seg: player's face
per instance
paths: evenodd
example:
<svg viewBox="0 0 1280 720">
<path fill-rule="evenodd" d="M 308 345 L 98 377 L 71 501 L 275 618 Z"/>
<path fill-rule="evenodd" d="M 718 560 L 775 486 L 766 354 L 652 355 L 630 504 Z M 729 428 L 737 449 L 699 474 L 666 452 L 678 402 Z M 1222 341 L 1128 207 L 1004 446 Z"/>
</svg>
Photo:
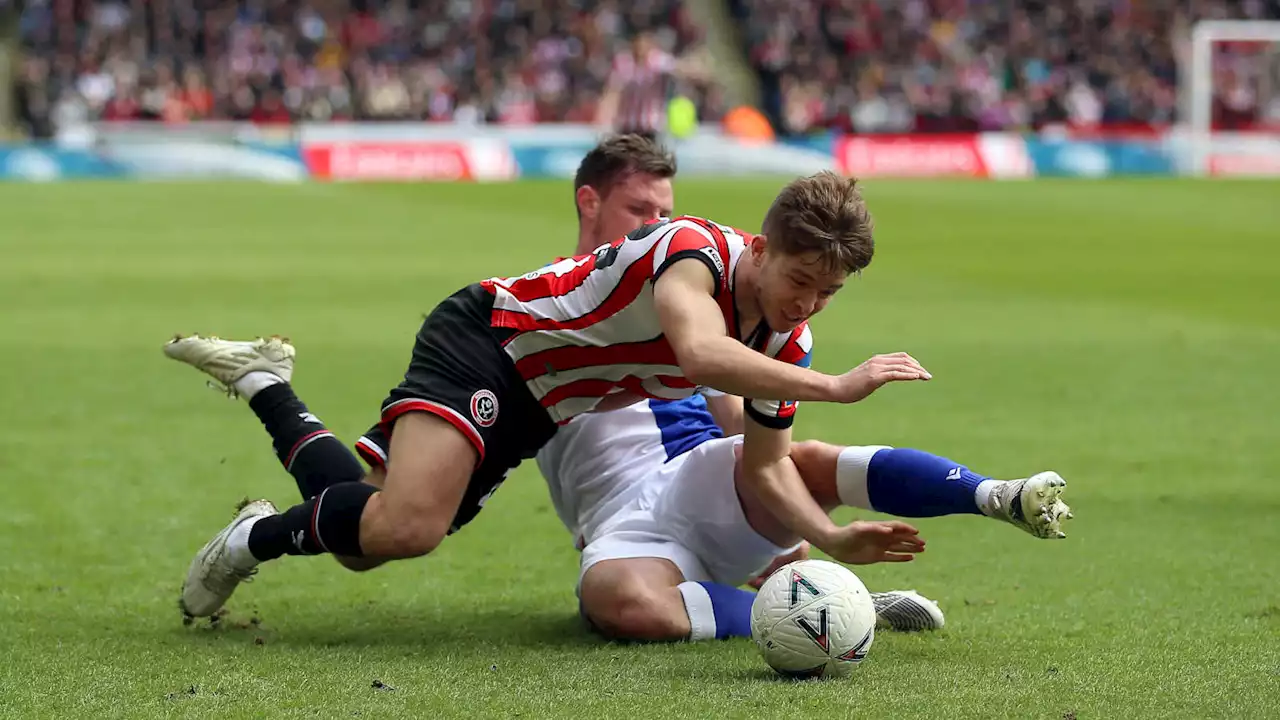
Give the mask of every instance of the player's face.
<svg viewBox="0 0 1280 720">
<path fill-rule="evenodd" d="M 615 184 L 600 202 L 593 233 L 596 246 L 614 241 L 641 226 L 660 217 L 671 216 L 673 205 L 673 187 L 670 179 L 643 173 L 633 173 Z"/>
<path fill-rule="evenodd" d="M 842 287 L 847 275 L 843 270 L 828 270 L 816 252 L 792 256 L 766 247 L 755 257 L 760 262 L 757 290 L 761 312 L 769 327 L 776 332 L 786 332 L 792 330 L 822 310 L 838 290 Z"/>
</svg>

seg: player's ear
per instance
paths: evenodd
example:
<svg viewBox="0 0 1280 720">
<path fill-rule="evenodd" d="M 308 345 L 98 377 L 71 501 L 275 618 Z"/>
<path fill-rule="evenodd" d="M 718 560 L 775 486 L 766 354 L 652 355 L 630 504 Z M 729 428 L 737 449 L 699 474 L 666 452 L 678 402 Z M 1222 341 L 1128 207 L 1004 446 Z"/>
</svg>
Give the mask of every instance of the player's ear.
<svg viewBox="0 0 1280 720">
<path fill-rule="evenodd" d="M 577 189 L 575 198 L 578 210 L 581 216 L 588 218 L 595 218 L 598 213 L 601 199 L 599 193 L 592 187 L 588 185 L 584 185 Z"/>
<path fill-rule="evenodd" d="M 758 265 L 763 262 L 764 257 L 767 246 L 767 237 L 763 234 L 758 234 L 753 239 L 750 246 L 751 258 L 754 263 Z"/>
</svg>

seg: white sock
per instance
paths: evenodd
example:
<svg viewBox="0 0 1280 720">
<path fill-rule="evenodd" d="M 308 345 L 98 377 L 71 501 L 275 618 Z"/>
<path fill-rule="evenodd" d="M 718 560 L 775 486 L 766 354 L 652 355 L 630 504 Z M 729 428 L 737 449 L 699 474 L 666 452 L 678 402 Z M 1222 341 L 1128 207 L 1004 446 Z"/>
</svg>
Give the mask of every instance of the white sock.
<svg viewBox="0 0 1280 720">
<path fill-rule="evenodd" d="M 677 586 L 683 598 L 686 611 L 690 621 L 691 629 L 689 640 L 695 641 L 715 638 L 717 629 L 714 611 L 710 596 L 705 588 L 697 582 L 685 582 Z"/>
<path fill-rule="evenodd" d="M 872 510 L 867 485 L 867 474 L 872 457 L 881 450 L 892 449 L 888 446 L 852 446 L 844 449 L 837 458 L 836 483 L 837 496 L 843 505 Z"/>
<path fill-rule="evenodd" d="M 257 516 L 249 519 L 233 528 L 227 539 L 227 551 L 230 562 L 235 568 L 247 570 L 257 566 L 261 562 L 250 553 L 248 541 L 252 527 L 265 516 Z"/>
<path fill-rule="evenodd" d="M 992 515 L 992 498 L 993 494 L 998 487 L 1006 481 L 989 479 L 979 483 L 974 493 L 975 502 L 982 513 L 989 516 Z"/>
<path fill-rule="evenodd" d="M 234 388 L 244 399 L 249 400 L 261 390 L 271 385 L 285 382 L 281 377 L 266 371 L 251 371 L 233 383 Z"/>
</svg>

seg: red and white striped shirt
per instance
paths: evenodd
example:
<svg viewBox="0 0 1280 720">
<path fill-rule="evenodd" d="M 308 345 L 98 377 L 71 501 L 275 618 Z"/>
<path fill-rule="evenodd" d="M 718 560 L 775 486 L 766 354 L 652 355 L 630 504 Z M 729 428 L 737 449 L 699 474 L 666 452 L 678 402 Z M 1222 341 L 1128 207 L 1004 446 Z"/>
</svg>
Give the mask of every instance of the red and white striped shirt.
<svg viewBox="0 0 1280 720">
<path fill-rule="evenodd" d="M 653 298 L 653 281 L 674 262 L 693 257 L 705 263 L 715 276 L 716 293 L 730 336 L 740 338 L 733 296 L 735 269 L 752 236 L 701 218 L 684 217 L 652 223 L 587 255 L 564 259 L 516 278 L 492 278 L 481 283 L 495 296 L 491 325 L 517 331 L 503 344 L 529 388 L 554 421 L 563 423 L 580 414 L 592 411 L 606 397 L 622 392 L 660 399 L 679 399 L 693 394 L 697 387 L 686 379 L 662 330 Z M 762 323 L 743 340 L 746 345 L 782 361 L 808 367 L 813 340 L 806 324 L 788 333 L 774 333 Z M 794 402 L 748 400 L 747 413 L 761 424 L 781 428 L 790 426 L 796 407 Z"/>
</svg>

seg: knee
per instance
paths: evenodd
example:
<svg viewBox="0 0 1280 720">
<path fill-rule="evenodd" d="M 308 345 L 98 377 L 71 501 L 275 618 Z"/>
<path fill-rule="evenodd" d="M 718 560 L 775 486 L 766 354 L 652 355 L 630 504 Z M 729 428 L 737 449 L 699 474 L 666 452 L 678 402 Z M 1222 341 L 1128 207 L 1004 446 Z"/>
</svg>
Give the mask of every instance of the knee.
<svg viewBox="0 0 1280 720">
<path fill-rule="evenodd" d="M 790 457 L 793 463 L 803 475 L 807 469 L 818 467 L 830 455 L 827 444 L 816 440 L 806 440 L 791 443 Z"/>
<path fill-rule="evenodd" d="M 665 597 L 662 590 L 638 588 L 617 588 L 614 592 L 606 593 L 592 603 L 584 602 L 584 612 L 601 633 L 610 639 L 636 641 L 675 641 L 687 639 L 689 630 L 678 588 L 663 588 L 672 597 Z"/>
<path fill-rule="evenodd" d="M 385 560 L 379 558 L 340 556 L 334 556 L 337 562 L 346 569 L 355 572 L 366 572 L 374 569 L 384 564 Z"/>
<path fill-rule="evenodd" d="M 429 518 L 417 518 L 395 523 L 390 533 L 392 550 L 391 555 L 398 559 L 418 557 L 431 553 L 442 543 L 448 532 L 448 524 Z"/>
<path fill-rule="evenodd" d="M 815 440 L 793 442 L 789 456 L 809 491 L 824 509 L 829 511 L 841 504 L 837 487 L 838 461 L 844 448 Z"/>
</svg>

